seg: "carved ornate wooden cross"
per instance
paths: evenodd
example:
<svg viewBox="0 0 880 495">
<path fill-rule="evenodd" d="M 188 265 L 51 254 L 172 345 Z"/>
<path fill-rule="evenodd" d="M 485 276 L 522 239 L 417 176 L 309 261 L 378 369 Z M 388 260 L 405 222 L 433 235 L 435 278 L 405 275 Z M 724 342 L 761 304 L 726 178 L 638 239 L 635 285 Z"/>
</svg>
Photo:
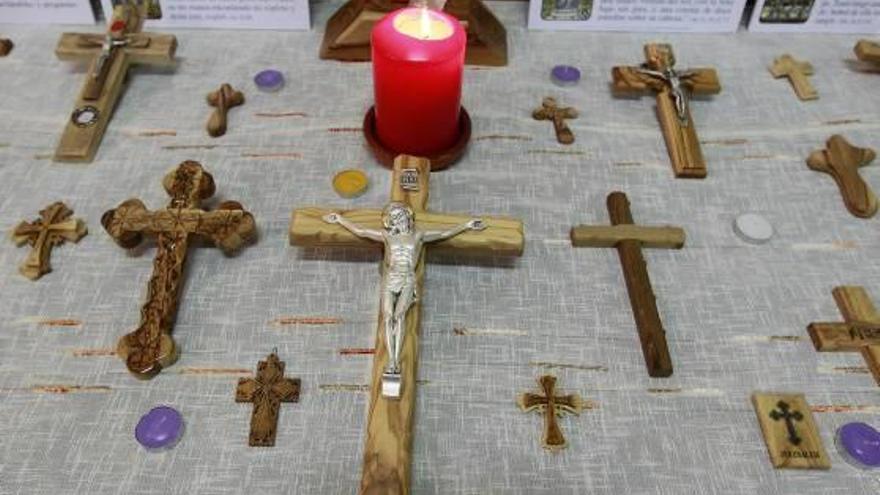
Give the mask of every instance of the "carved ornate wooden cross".
<svg viewBox="0 0 880 495">
<path fill-rule="evenodd" d="M 861 148 L 851 145 L 842 135 L 832 135 L 826 143 L 826 149 L 812 152 L 807 159 L 807 165 L 813 170 L 826 173 L 832 176 L 837 183 L 847 209 L 855 216 L 863 218 L 870 218 L 876 213 L 878 206 L 877 198 L 868 185 L 861 177 L 858 172 L 859 168 L 867 165 L 875 159 L 876 153 L 871 148 Z"/>
<path fill-rule="evenodd" d="M 567 414 L 579 415 L 583 408 L 583 401 L 578 394 L 560 396 L 555 394 L 556 376 L 544 375 L 539 378 L 538 383 L 544 394 L 525 393 L 519 396 L 517 402 L 522 411 L 527 412 L 535 410 L 545 415 L 544 431 L 542 441 L 544 448 L 550 450 L 559 450 L 565 448 L 567 443 L 558 424 L 557 418 Z"/>
<path fill-rule="evenodd" d="M 237 384 L 235 400 L 240 403 L 247 402 L 253 403 L 249 440 L 249 446 L 274 446 L 275 442 L 280 406 L 282 402 L 298 402 L 300 389 L 300 378 L 284 378 L 285 363 L 279 360 L 278 356 L 273 352 L 265 361 L 259 361 L 255 378 L 241 378 Z"/>
<path fill-rule="evenodd" d="M 360 492 L 364 494 L 408 494 L 412 435 L 416 390 L 420 304 L 417 300 L 406 316 L 400 358 L 402 372 L 399 398 L 392 399 L 382 396 L 382 377 L 389 357 L 385 342 L 384 316 L 380 311 L 372 373 L 363 467 Z M 399 156 L 394 163 L 391 194 L 391 201 L 407 204 L 413 211 L 417 230 L 438 230 L 449 229 L 468 221 L 469 216 L 435 213 L 426 210 L 430 165 L 429 160 L 407 156 Z M 486 230 L 463 233 L 432 245 L 432 250 L 495 256 L 520 256 L 523 249 L 523 227 L 520 221 L 502 218 L 482 217 Z M 360 239 L 340 225 L 327 223 L 324 218 L 335 210 L 313 207 L 297 209 L 293 213 L 290 229 L 290 244 L 305 246 L 362 247 L 379 247 L 383 244 Z M 360 210 L 343 210 L 338 213 L 352 222 L 370 229 L 382 229 L 384 212 L 380 209 Z M 415 271 L 415 283 L 419 296 L 423 298 L 422 283 L 424 268 L 424 256 L 419 256 Z"/>
<path fill-rule="evenodd" d="M 707 174 L 705 162 L 689 107 L 690 95 L 708 95 L 720 93 L 721 88 L 716 72 L 711 68 L 703 68 L 680 71 L 675 70 L 675 59 L 670 44 L 647 44 L 644 48 L 646 62 L 640 66 L 619 66 L 612 69 L 612 89 L 616 95 L 638 95 L 650 90 L 656 93 L 657 112 L 676 177 L 685 178 L 704 178 Z"/>
<path fill-rule="evenodd" d="M 53 247 L 67 241 L 76 243 L 87 234 L 87 229 L 85 224 L 81 219 L 71 218 L 73 211 L 61 202 L 55 202 L 39 212 L 40 218 L 32 222 L 22 222 L 12 231 L 12 238 L 15 243 L 20 246 L 26 243 L 30 245 L 32 249 L 25 260 L 20 266 L 20 273 L 29 279 L 34 280 L 51 271 L 50 260 L 50 252 Z"/>
<path fill-rule="evenodd" d="M 232 108 L 244 104 L 245 100 L 244 94 L 240 91 L 235 90 L 231 85 L 224 83 L 219 89 L 210 93 L 207 97 L 207 101 L 209 105 L 215 108 L 210 117 L 207 123 L 207 131 L 211 137 L 219 137 L 225 134 L 227 129 L 228 111 Z"/>
<path fill-rule="evenodd" d="M 253 216 L 235 201 L 226 201 L 220 204 L 215 211 L 206 211 L 200 208 L 201 201 L 211 197 L 215 191 L 214 179 L 195 161 L 185 161 L 164 177 L 163 185 L 172 199 L 165 210 L 149 211 L 139 199 L 130 199 L 102 215 L 102 225 L 121 247 L 132 248 L 140 243 L 144 235 L 155 236 L 157 246 L 152 275 L 148 283 L 146 300 L 141 310 L 141 321 L 138 328 L 120 339 L 117 351 L 131 372 L 138 378 L 149 379 L 175 362 L 178 356 L 178 349 L 171 335 L 179 298 L 189 244 L 193 235 L 210 241 L 227 254 L 231 254 L 255 238 L 256 228 Z"/>
<path fill-rule="evenodd" d="M 859 40 L 853 49 L 858 59 L 862 61 L 880 65 L 880 43 L 864 40 Z"/>
<path fill-rule="evenodd" d="M 880 386 L 880 317 L 867 292 L 863 287 L 853 286 L 840 286 L 833 289 L 832 294 L 844 319 L 843 323 L 811 323 L 808 327 L 808 332 L 817 351 L 824 352 L 860 352 L 876 382 Z"/>
<path fill-rule="evenodd" d="M 798 98 L 805 101 L 818 99 L 818 94 L 809 81 L 808 76 L 813 75 L 814 71 L 813 67 L 809 62 L 796 60 L 789 54 L 785 54 L 776 58 L 770 68 L 770 71 L 774 78 L 779 78 L 784 77 L 788 78 Z"/>
<path fill-rule="evenodd" d="M 607 196 L 607 207 L 613 226 L 578 226 L 571 229 L 571 244 L 576 247 L 616 247 L 618 252 L 648 372 L 651 377 L 669 377 L 673 370 L 664 330 L 658 312 L 645 261 L 642 255 L 641 247 L 681 249 L 685 241 L 685 232 L 679 227 L 646 227 L 634 225 L 626 195 L 621 192 L 613 192 Z"/>
<path fill-rule="evenodd" d="M 542 107 L 538 108 L 533 111 L 533 118 L 536 120 L 548 120 L 552 121 L 558 142 L 562 144 L 572 144 L 575 140 L 573 133 L 565 122 L 565 119 L 573 119 L 578 117 L 578 113 L 573 107 L 559 107 L 555 99 L 551 97 L 545 97 L 542 102 Z"/>
<path fill-rule="evenodd" d="M 75 108 L 67 123 L 55 153 L 55 160 L 69 162 L 91 162 L 94 157 L 123 88 L 129 66 L 134 64 L 164 66 L 173 64 L 177 44 L 175 36 L 140 32 L 144 21 L 151 11 L 152 0 L 127 0 L 115 6 L 106 35 L 75 33 L 63 33 L 56 50 L 56 55 L 59 59 L 69 61 L 91 61 L 86 81 L 77 100 Z"/>
</svg>

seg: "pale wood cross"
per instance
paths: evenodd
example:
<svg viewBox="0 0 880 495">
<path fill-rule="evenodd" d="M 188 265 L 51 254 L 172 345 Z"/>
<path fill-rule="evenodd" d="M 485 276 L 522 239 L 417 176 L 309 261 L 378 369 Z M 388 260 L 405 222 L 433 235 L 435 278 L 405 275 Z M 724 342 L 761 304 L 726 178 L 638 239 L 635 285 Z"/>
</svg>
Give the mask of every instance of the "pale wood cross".
<svg viewBox="0 0 880 495">
<path fill-rule="evenodd" d="M 360 494 L 409 494 L 411 449 L 416 391 L 420 305 L 418 299 L 406 315 L 400 358 L 402 369 L 402 388 L 399 399 L 390 399 L 382 396 L 382 375 L 389 358 L 385 343 L 384 318 L 380 311 L 373 364 Z M 321 207 L 294 209 L 290 229 L 290 243 L 301 246 L 363 247 L 377 248 L 383 244 L 359 238 L 338 224 L 329 224 L 323 220 L 326 215 L 337 211 L 351 221 L 370 229 L 383 229 L 382 209 L 333 210 Z M 390 200 L 408 205 L 415 213 L 415 221 L 418 229 L 437 231 L 448 229 L 468 221 L 471 216 L 436 213 L 427 210 L 430 163 L 427 159 L 401 155 L 394 162 Z M 465 232 L 450 239 L 430 245 L 433 251 L 438 251 L 495 256 L 521 256 L 523 249 L 523 227 L 521 221 L 505 218 L 481 217 L 487 228 L 482 231 Z M 417 293 L 423 298 L 424 256 L 420 256 L 415 270 Z"/>
<path fill-rule="evenodd" d="M 554 98 L 550 97 L 545 97 L 542 102 L 542 106 L 533 111 L 533 118 L 536 120 L 547 120 L 552 121 L 558 142 L 562 144 L 572 144 L 575 140 L 573 133 L 564 120 L 578 118 L 578 111 L 571 107 L 560 107 Z"/>
<path fill-rule="evenodd" d="M 845 321 L 841 323 L 825 323 L 821 322 L 811 323 L 808 327 L 808 332 L 817 351 L 824 352 L 860 352 L 877 384 L 880 385 L 880 317 L 866 290 L 862 287 L 854 286 L 841 286 L 833 288 L 832 294 Z"/>
<path fill-rule="evenodd" d="M 55 161 L 74 162 L 89 162 L 93 160 L 123 88 L 129 67 L 134 64 L 158 66 L 168 66 L 173 64 L 177 43 L 175 36 L 141 32 L 144 20 L 151 11 L 152 0 L 127 0 L 114 7 L 106 35 L 77 33 L 63 33 L 56 49 L 56 57 L 66 61 L 91 61 L 86 81 L 76 102 L 74 110 L 67 122 L 54 156 Z"/>
<path fill-rule="evenodd" d="M 200 208 L 201 201 L 214 195 L 215 189 L 213 178 L 195 161 L 185 161 L 165 176 L 162 184 L 172 199 L 166 209 L 150 212 L 139 199 L 130 199 L 102 215 L 102 225 L 120 246 L 128 249 L 137 246 L 145 235 L 155 237 L 157 246 L 152 275 L 148 283 L 146 300 L 141 310 L 141 321 L 139 327 L 119 340 L 117 351 L 131 373 L 142 379 L 149 379 L 175 362 L 178 356 L 178 348 L 171 336 L 183 280 L 188 248 L 193 235 L 208 240 L 229 256 L 256 237 L 256 228 L 253 216 L 236 201 L 224 201 L 213 211 L 206 211 Z"/>
<path fill-rule="evenodd" d="M 685 232 L 679 227 L 647 227 L 634 225 L 629 202 L 625 194 L 621 192 L 613 192 L 607 196 L 607 204 L 612 226 L 579 226 L 572 228 L 570 233 L 572 245 L 576 247 L 616 247 L 620 261 L 649 376 L 654 377 L 667 377 L 674 373 L 663 326 L 660 318 L 645 261 L 641 251 L 642 247 L 651 248 L 667 248 L 680 249 L 685 243 Z"/>
<path fill-rule="evenodd" d="M 87 234 L 86 224 L 82 220 L 75 218 L 71 218 L 73 211 L 62 202 L 55 202 L 40 211 L 40 218 L 32 222 L 22 222 L 12 230 L 12 240 L 19 246 L 29 244 L 33 248 L 19 268 L 20 273 L 31 280 L 37 280 L 43 275 L 51 271 L 50 260 L 50 253 L 52 248 L 67 241 L 76 243 Z"/>
<path fill-rule="evenodd" d="M 819 97 L 817 92 L 807 77 L 813 75 L 814 71 L 813 65 L 805 61 L 798 61 L 789 54 L 784 54 L 775 59 L 769 69 L 774 78 L 780 78 L 784 77 L 788 78 L 798 98 L 805 101 L 818 99 Z"/>
<path fill-rule="evenodd" d="M 704 178 L 707 174 L 706 166 L 689 107 L 690 95 L 710 95 L 719 93 L 721 88 L 716 71 L 711 68 L 701 68 L 678 71 L 674 68 L 675 60 L 671 45 L 665 44 L 648 44 L 644 46 L 646 62 L 640 66 L 617 66 L 612 69 L 612 91 L 619 96 L 639 95 L 651 90 L 656 93 L 657 113 L 676 178 Z"/>
<path fill-rule="evenodd" d="M 299 402 L 300 384 L 300 378 L 284 378 L 285 363 L 280 360 L 274 351 L 269 355 L 265 361 L 259 361 L 255 378 L 240 378 L 236 390 L 235 401 L 239 403 L 249 402 L 253 404 L 249 437 L 249 446 L 274 447 L 281 402 Z"/>
<path fill-rule="evenodd" d="M 545 415 L 544 429 L 542 440 L 542 444 L 546 450 L 559 450 L 566 447 L 567 443 L 556 418 L 567 414 L 579 415 L 583 408 L 583 402 L 579 394 L 563 395 L 556 395 L 555 385 L 557 380 L 555 376 L 545 375 L 538 378 L 538 384 L 544 394 L 523 393 L 518 397 L 517 403 L 523 412 L 536 410 Z"/>
<path fill-rule="evenodd" d="M 207 97 L 207 101 L 209 105 L 215 108 L 208 120 L 207 127 L 208 134 L 212 137 L 220 137 L 226 133 L 228 120 L 227 115 L 230 109 L 244 104 L 245 100 L 244 94 L 240 91 L 235 90 L 230 84 L 224 82 L 219 89 L 210 93 Z"/>
<path fill-rule="evenodd" d="M 854 47 L 855 54 L 859 60 L 874 64 L 880 69 L 880 43 L 874 42 L 867 40 L 859 40 Z"/>
<path fill-rule="evenodd" d="M 807 164 L 810 169 L 831 175 L 837 183 L 846 207 L 853 215 L 863 218 L 870 218 L 876 213 L 878 206 L 878 201 L 872 190 L 859 174 L 858 169 L 867 165 L 875 159 L 876 155 L 875 150 L 868 148 L 861 148 L 851 145 L 842 135 L 833 135 L 827 140 L 826 149 L 814 151 L 807 157 Z"/>
</svg>

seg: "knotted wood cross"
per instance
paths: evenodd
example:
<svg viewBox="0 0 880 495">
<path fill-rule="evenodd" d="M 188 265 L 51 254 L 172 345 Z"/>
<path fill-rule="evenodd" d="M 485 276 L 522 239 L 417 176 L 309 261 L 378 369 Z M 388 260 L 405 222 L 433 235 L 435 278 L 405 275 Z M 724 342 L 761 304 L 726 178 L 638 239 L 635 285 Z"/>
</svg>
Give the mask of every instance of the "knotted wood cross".
<svg viewBox="0 0 880 495">
<path fill-rule="evenodd" d="M 87 229 L 85 224 L 81 219 L 71 218 L 73 211 L 61 202 L 55 202 L 39 212 L 40 218 L 32 222 L 22 222 L 12 230 L 12 240 L 19 246 L 27 244 L 33 247 L 25 260 L 20 266 L 19 270 L 21 274 L 32 280 L 38 279 L 43 275 L 51 271 L 50 260 L 50 252 L 53 247 L 68 241 L 76 243 L 87 234 Z"/>
<path fill-rule="evenodd" d="M 640 66 L 617 66 L 612 69 L 612 89 L 617 96 L 639 95 L 652 90 L 656 95 L 657 113 L 676 177 L 683 178 L 704 178 L 707 174 L 705 162 L 689 107 L 690 95 L 710 95 L 720 93 L 721 87 L 715 70 L 711 68 L 703 68 L 680 71 L 675 69 L 675 58 L 670 44 L 647 44 L 644 48 L 646 62 Z"/>
<path fill-rule="evenodd" d="M 571 107 L 560 107 L 554 98 L 550 97 L 545 97 L 542 102 L 542 106 L 533 111 L 533 118 L 536 120 L 548 120 L 552 121 L 558 142 L 562 144 L 572 144 L 575 140 L 573 133 L 564 120 L 577 118 L 578 114 L 577 110 Z"/>
<path fill-rule="evenodd" d="M 274 351 L 265 361 L 259 361 L 255 378 L 241 378 L 237 384 L 235 400 L 240 403 L 248 402 L 253 404 L 249 440 L 249 446 L 274 446 L 275 442 L 280 406 L 282 402 L 298 402 L 300 389 L 300 378 L 284 378 L 285 363 L 280 360 Z"/>
<path fill-rule="evenodd" d="M 831 175 L 837 183 L 845 205 L 850 212 L 857 217 L 866 218 L 872 217 L 876 213 L 878 206 L 878 201 L 872 190 L 859 174 L 858 169 L 871 163 L 876 158 L 876 153 L 871 148 L 861 148 L 851 145 L 842 135 L 833 135 L 827 140 L 826 149 L 814 151 L 808 156 L 807 164 L 810 169 Z"/>
<path fill-rule="evenodd" d="M 574 394 L 561 396 L 556 394 L 556 376 L 544 375 L 537 380 L 544 394 L 525 393 L 519 396 L 517 402 L 523 413 L 535 410 L 545 415 L 544 429 L 542 444 L 547 450 L 559 450 L 565 448 L 567 443 L 559 426 L 557 418 L 567 414 L 579 415 L 583 408 L 583 402 L 579 394 Z"/>
<path fill-rule="evenodd" d="M 244 94 L 240 91 L 235 90 L 230 84 L 224 82 L 219 89 L 208 94 L 207 99 L 208 104 L 215 109 L 210 116 L 206 126 L 208 133 L 211 137 L 219 137 L 225 134 L 227 130 L 228 118 L 228 113 L 231 108 L 245 104 L 245 99 Z"/>
<path fill-rule="evenodd" d="M 141 321 L 139 327 L 119 340 L 117 351 L 131 373 L 142 379 L 150 379 L 178 358 L 178 348 L 171 336 L 181 288 L 183 284 L 184 271 L 189 244 L 192 237 L 197 236 L 210 241 L 226 254 L 231 254 L 255 238 L 256 230 L 254 218 L 236 201 L 224 201 L 213 211 L 206 211 L 200 208 L 201 201 L 214 195 L 215 189 L 213 178 L 196 161 L 185 161 L 164 177 L 163 185 L 172 199 L 165 210 L 149 211 L 139 199 L 129 199 L 103 215 L 102 224 L 106 230 L 121 247 L 132 248 L 138 245 L 145 235 L 156 237 L 157 246 L 152 275 L 148 283 L 146 300 L 141 310 Z"/>
</svg>

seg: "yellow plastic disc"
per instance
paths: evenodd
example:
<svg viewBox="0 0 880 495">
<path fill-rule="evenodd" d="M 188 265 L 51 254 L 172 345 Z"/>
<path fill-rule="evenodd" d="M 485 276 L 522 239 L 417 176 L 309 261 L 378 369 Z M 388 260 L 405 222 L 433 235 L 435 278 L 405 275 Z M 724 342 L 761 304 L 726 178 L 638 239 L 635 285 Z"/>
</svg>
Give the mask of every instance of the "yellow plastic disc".
<svg viewBox="0 0 880 495">
<path fill-rule="evenodd" d="M 368 179 L 365 173 L 359 170 L 351 169 L 340 171 L 333 177 L 333 188 L 341 197 L 348 198 L 353 198 L 359 196 L 365 192 L 369 183 Z"/>
</svg>

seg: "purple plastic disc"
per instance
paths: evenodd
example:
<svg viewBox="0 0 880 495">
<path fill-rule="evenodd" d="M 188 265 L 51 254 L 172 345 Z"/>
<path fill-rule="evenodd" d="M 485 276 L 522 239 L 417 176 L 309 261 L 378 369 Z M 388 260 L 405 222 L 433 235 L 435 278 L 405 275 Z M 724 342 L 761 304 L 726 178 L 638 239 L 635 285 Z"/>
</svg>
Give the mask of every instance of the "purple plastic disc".
<svg viewBox="0 0 880 495">
<path fill-rule="evenodd" d="M 579 70 L 573 66 L 565 65 L 558 65 L 553 68 L 551 72 L 551 78 L 554 83 L 560 86 L 571 86 L 576 84 L 579 82 L 581 75 Z"/>
<path fill-rule="evenodd" d="M 838 449 L 847 461 L 860 468 L 875 468 L 880 467 L 880 432 L 869 425 L 859 422 L 844 424 L 837 432 L 836 441 Z"/>
<path fill-rule="evenodd" d="M 139 420 L 135 430 L 135 436 L 137 441 L 149 450 L 166 449 L 174 446 L 181 436 L 183 429 L 183 419 L 178 411 L 168 406 L 160 406 L 152 409 Z"/>
<path fill-rule="evenodd" d="M 254 82 L 261 91 L 271 92 L 277 91 L 283 87 L 285 82 L 283 74 L 279 70 L 270 69 L 259 72 L 254 78 Z"/>
</svg>

